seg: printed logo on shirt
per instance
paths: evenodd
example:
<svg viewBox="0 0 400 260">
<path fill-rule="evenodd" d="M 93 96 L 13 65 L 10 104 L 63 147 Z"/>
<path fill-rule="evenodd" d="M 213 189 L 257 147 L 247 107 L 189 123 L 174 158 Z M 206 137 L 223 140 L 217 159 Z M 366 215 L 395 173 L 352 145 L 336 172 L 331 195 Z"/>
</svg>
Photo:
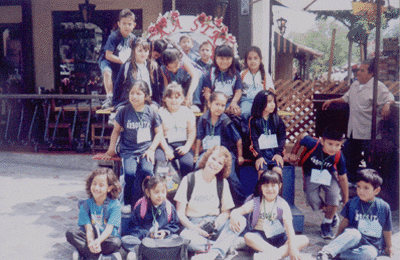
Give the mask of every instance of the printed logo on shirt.
<svg viewBox="0 0 400 260">
<path fill-rule="evenodd" d="M 372 221 L 376 221 L 378 220 L 378 216 L 374 215 L 364 214 L 362 212 L 358 210 L 356 210 L 355 215 L 355 220 L 357 221 L 364 220 L 368 220 L 372 222 Z"/>
<path fill-rule="evenodd" d="M 312 156 L 310 160 L 311 160 L 311 162 L 315 165 L 320 166 L 322 165 L 322 161 L 315 156 Z M 324 162 L 323 166 L 328 168 L 333 166 L 333 163 L 329 162 Z"/>
<path fill-rule="evenodd" d="M 227 79 L 223 81 L 216 81 L 215 84 L 215 91 L 219 91 L 222 92 L 229 97 L 233 95 L 233 86 L 235 85 L 236 79 Z"/>
<path fill-rule="evenodd" d="M 133 122 L 130 120 L 128 120 L 126 126 L 127 129 L 131 129 L 146 128 L 150 128 L 150 122 L 143 121 L 141 122 Z"/>
</svg>

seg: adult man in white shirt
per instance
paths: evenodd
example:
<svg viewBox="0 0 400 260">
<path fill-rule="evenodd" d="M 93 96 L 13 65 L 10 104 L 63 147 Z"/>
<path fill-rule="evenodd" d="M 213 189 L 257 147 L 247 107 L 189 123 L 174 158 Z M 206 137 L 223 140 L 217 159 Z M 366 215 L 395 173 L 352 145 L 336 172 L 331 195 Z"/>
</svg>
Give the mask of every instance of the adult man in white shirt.
<svg viewBox="0 0 400 260">
<path fill-rule="evenodd" d="M 355 182 L 356 173 L 362 157 L 363 151 L 365 158 L 369 158 L 370 154 L 372 120 L 374 69 L 374 60 L 365 60 L 361 65 L 357 73 L 357 80 L 351 85 L 349 89 L 342 97 L 328 100 L 323 104 L 322 109 L 325 110 L 329 107 L 331 103 L 348 103 L 350 111 L 347 134 L 347 140 L 344 146 L 343 151 L 346 161 L 346 165 L 348 173 L 349 182 Z M 378 81 L 377 102 L 377 126 L 381 119 L 389 117 L 390 112 L 390 105 L 394 103 L 394 96 L 382 82 Z M 367 159 L 367 167 L 373 167 Z M 380 139 L 379 132 L 376 138 Z"/>
</svg>

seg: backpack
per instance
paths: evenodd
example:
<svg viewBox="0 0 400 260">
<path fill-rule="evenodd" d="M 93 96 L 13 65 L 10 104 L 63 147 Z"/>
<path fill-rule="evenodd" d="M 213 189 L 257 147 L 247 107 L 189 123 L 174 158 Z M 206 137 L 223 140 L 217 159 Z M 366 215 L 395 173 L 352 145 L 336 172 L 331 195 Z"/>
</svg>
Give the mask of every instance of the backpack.
<svg viewBox="0 0 400 260">
<path fill-rule="evenodd" d="M 245 203 L 253 199 L 253 210 L 252 214 L 249 214 L 249 216 L 248 220 L 250 224 L 251 229 L 255 229 L 254 228 L 257 224 L 259 217 L 260 211 L 261 197 L 255 197 L 252 195 L 251 195 L 247 198 Z M 277 219 L 281 218 L 283 214 L 283 212 L 282 208 L 278 207 L 277 208 L 277 215 L 278 213 Z M 277 201 L 283 199 L 278 196 Z M 250 219 L 251 217 L 251 221 Z"/>
<path fill-rule="evenodd" d="M 144 197 L 143 197 L 137 201 L 134 207 L 135 210 L 140 204 L 140 215 L 143 220 L 147 211 L 148 205 L 147 199 Z M 166 200 L 166 209 L 167 213 L 168 223 L 171 221 L 172 215 L 172 205 L 170 201 L 168 200 Z"/>
<path fill-rule="evenodd" d="M 195 183 L 195 172 L 192 172 L 187 175 L 188 188 L 187 189 L 187 202 L 189 203 L 190 200 L 192 195 Z M 223 191 L 223 185 L 224 187 L 223 180 L 224 179 L 220 179 L 218 177 L 216 183 L 217 187 L 217 191 L 219 199 L 219 208 L 220 210 L 222 206 L 221 203 Z"/>
<path fill-rule="evenodd" d="M 188 260 L 188 253 L 187 246 L 189 243 L 189 241 L 184 239 L 179 236 L 173 238 L 161 239 L 154 239 L 147 237 L 144 238 L 139 246 L 138 255 L 138 260 L 152 260 L 156 259 L 175 260 Z"/>
<path fill-rule="evenodd" d="M 310 150 L 306 149 L 301 153 L 299 163 L 298 163 L 302 168 L 303 170 L 303 167 L 302 167 L 304 163 L 309 157 L 316 149 L 317 147 L 320 142 L 319 138 L 315 146 Z M 341 156 L 341 150 L 340 150 L 335 154 L 333 167 L 337 172 L 337 165 L 340 160 Z M 303 171 L 303 178 L 304 176 L 304 169 Z M 334 177 L 337 179 L 336 174 Z M 315 137 L 314 139 L 316 139 Z"/>
</svg>

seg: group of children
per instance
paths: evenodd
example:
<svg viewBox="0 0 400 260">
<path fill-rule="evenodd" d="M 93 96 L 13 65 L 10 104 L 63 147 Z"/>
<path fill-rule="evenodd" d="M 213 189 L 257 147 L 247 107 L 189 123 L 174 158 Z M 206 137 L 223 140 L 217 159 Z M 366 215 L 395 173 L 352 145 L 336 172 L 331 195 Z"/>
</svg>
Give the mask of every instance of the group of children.
<svg viewBox="0 0 400 260">
<path fill-rule="evenodd" d="M 229 249 L 228 238 L 235 239 L 241 232 L 247 245 L 256 251 L 255 259 L 280 259 L 289 255 L 291 259 L 302 259 L 299 251 L 309 243 L 306 236 L 295 236 L 293 228 L 290 207 L 284 199 L 280 197 L 286 129 L 283 120 L 277 115 L 277 103 L 272 80 L 264 68 L 260 49 L 253 45 L 245 55 L 246 69 L 238 73 L 232 48 L 227 45 L 216 46 L 212 63 L 212 45 L 207 42 L 200 45 L 200 59 L 191 62 L 193 41 L 187 34 L 180 38 L 181 50 L 167 47 L 168 43 L 160 39 L 152 43 L 143 38 L 134 39 L 131 44 L 132 56 L 120 69 L 116 77 L 111 104 L 117 111 L 109 148 L 102 159 L 108 160 L 118 153 L 122 160 L 121 184 L 109 170 L 101 169 L 94 171 L 87 181 L 87 191 L 90 199 L 80 205 L 79 222 L 81 228 L 68 231 L 67 239 L 86 258 L 116 253 L 121 245 L 129 252 L 128 259 L 136 259 L 138 246 L 143 238 L 164 239 L 176 236 L 181 224 L 185 227 L 181 235 L 197 242 L 188 248 L 194 251 L 208 251 L 197 259 L 212 259 L 225 256 Z M 340 219 L 336 213 L 341 199 L 344 205 L 343 216 L 338 232 L 338 237 L 318 253 L 318 259 L 329 259 L 338 255 L 346 259 L 373 259 L 384 252 L 392 256 L 390 208 L 387 203 L 375 196 L 379 193 L 382 180 L 376 172 L 369 169 L 360 171 L 360 178 L 357 184 L 357 197 L 348 202 L 348 184 L 344 158 L 340 150 L 343 143 L 343 135 L 328 127 L 320 140 L 301 134 L 294 148 L 287 158 L 291 163 L 299 159 L 296 155 L 301 145 L 306 148 L 300 159 L 304 175 L 304 188 L 307 200 L 314 210 L 323 210 L 325 215 L 321 225 L 322 238 L 334 238 L 332 228 L 338 225 Z M 154 166 L 157 161 L 166 162 L 177 158 L 182 181 L 175 198 L 178 210 L 166 199 L 167 189 L 165 179 L 154 176 Z M 244 163 L 243 143 L 246 136 L 249 140 L 253 163 L 259 178 L 252 197 L 245 200 L 237 173 L 238 167 Z M 134 17 L 126 11 L 118 23 L 123 41 L 128 40 L 127 31 L 134 26 Z M 131 214 L 127 235 L 120 240 L 118 236 L 121 220 L 121 212 Z M 202 194 L 198 187 L 190 198 L 189 189 L 192 177 L 196 180 L 193 191 L 200 181 L 205 188 L 216 182 L 211 194 Z M 213 229 L 221 239 L 212 242 L 202 223 L 211 219 Z M 249 127 L 244 137 L 233 121 L 236 116 Z M 219 179 L 225 178 L 228 185 L 220 197 Z M 205 111 L 196 122 L 194 111 Z M 320 197 L 321 188 L 325 194 L 325 200 Z M 204 243 L 211 246 L 199 250 Z M 243 219 L 243 215 L 247 216 L 247 223 Z"/>
</svg>

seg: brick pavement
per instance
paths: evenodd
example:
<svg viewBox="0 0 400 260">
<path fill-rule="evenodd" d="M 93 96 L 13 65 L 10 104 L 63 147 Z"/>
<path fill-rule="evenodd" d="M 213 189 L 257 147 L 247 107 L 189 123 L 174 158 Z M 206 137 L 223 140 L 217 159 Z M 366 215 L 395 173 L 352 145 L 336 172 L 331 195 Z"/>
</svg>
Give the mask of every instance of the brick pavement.
<svg viewBox="0 0 400 260">
<path fill-rule="evenodd" d="M 69 155 L 35 154 L 14 153 L 0 152 L 0 182 L 3 186 L 0 190 L 0 214 L 1 218 L 0 227 L 0 253 L 1 259 L 30 259 L 34 260 L 49 259 L 71 259 L 72 247 L 65 241 L 65 232 L 70 227 L 76 225 L 78 213 L 77 200 L 86 197 L 84 190 L 84 180 L 96 163 L 91 159 L 91 155 L 81 155 L 77 154 Z M 304 234 L 310 238 L 310 245 L 303 251 L 305 259 L 314 259 L 317 252 L 326 242 L 319 235 L 319 225 L 323 215 L 318 212 L 314 212 L 306 205 L 302 188 L 301 170 L 296 167 L 296 191 L 295 204 L 305 215 L 305 221 Z M 396 257 L 391 259 L 400 259 L 399 211 L 394 211 L 393 215 L 394 221 L 393 243 L 395 247 Z M 244 251 L 233 259 L 252 259 Z"/>
</svg>

